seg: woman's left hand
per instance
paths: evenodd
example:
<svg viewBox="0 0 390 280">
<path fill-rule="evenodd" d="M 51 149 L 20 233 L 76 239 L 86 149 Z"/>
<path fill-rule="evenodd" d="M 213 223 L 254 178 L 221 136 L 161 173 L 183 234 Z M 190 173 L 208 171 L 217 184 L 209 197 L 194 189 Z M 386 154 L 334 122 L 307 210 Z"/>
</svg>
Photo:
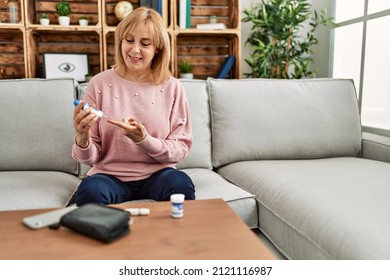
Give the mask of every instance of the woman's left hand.
<svg viewBox="0 0 390 280">
<path fill-rule="evenodd" d="M 127 118 L 125 118 L 121 121 L 111 120 L 112 119 L 106 120 L 110 123 L 119 127 L 123 129 L 125 135 L 129 138 L 136 143 L 140 142 L 147 136 L 147 132 L 145 127 L 140 123 L 137 122 L 135 118 L 131 117 Z"/>
</svg>

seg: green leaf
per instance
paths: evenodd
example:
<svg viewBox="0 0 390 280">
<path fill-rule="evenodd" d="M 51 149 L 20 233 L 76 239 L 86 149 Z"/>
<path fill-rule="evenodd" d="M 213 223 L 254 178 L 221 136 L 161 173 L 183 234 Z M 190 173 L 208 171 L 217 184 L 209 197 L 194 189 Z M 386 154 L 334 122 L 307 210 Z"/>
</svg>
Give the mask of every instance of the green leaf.
<svg viewBox="0 0 390 280">
<path fill-rule="evenodd" d="M 262 0 L 256 5 L 252 5 L 250 9 L 246 9 L 242 21 L 252 23 L 251 31 L 245 43 L 251 46 L 250 59 L 244 59 L 253 72 L 247 73 L 250 77 L 279 78 L 299 78 L 315 76 L 314 71 L 310 70 L 310 66 L 313 62 L 312 53 L 312 47 L 319 43 L 314 33 L 318 27 L 327 25 L 334 26 L 333 18 L 328 17 L 326 10 L 321 10 L 320 14 L 315 11 L 308 0 Z M 307 25 L 311 27 L 309 31 L 304 37 L 302 34 L 302 28 Z M 274 73 L 270 70 L 274 67 L 278 67 L 280 69 L 279 73 Z M 289 73 L 285 73 L 285 67 L 289 67 Z"/>
</svg>

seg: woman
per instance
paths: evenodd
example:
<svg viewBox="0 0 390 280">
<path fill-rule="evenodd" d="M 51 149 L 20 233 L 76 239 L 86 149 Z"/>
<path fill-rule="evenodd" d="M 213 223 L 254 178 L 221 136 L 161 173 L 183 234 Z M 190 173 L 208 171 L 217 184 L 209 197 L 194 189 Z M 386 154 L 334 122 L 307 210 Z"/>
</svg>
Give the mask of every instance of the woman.
<svg viewBox="0 0 390 280">
<path fill-rule="evenodd" d="M 75 201 L 77 205 L 93 202 L 103 204 L 113 204 L 138 199 L 168 200 L 172 193 L 184 193 L 186 199 L 195 199 L 195 188 L 190 178 L 183 172 L 176 170 L 173 166 L 186 157 L 192 144 L 192 132 L 189 111 L 184 89 L 181 83 L 171 75 L 169 69 L 170 53 L 169 38 L 160 15 L 154 10 L 144 7 L 136 9 L 117 26 L 115 33 L 115 66 L 94 76 L 89 82 L 85 99 L 76 106 L 74 114 L 75 140 L 72 151 L 74 159 L 91 166 L 86 178 L 81 182 L 77 192 Z M 83 108 L 86 102 L 103 111 L 107 117 L 99 118 L 91 112 L 91 108 Z"/>
</svg>

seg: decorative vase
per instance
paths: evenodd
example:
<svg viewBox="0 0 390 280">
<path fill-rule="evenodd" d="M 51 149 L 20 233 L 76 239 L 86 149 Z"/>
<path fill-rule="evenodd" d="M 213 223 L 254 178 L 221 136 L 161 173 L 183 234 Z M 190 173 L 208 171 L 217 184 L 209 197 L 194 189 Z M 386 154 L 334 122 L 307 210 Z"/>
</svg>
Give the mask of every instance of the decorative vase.
<svg viewBox="0 0 390 280">
<path fill-rule="evenodd" d="M 59 16 L 59 25 L 66 26 L 70 25 L 70 17 L 68 16 Z"/>
<path fill-rule="evenodd" d="M 40 24 L 44 26 L 46 26 L 50 24 L 50 20 L 47 18 L 41 18 L 40 20 Z"/>
<path fill-rule="evenodd" d="M 114 11 L 115 15 L 120 22 L 122 20 L 133 11 L 133 7 L 131 3 L 127 1 L 119 1 L 115 7 Z"/>
<path fill-rule="evenodd" d="M 82 26 L 88 26 L 88 19 L 79 19 L 79 25 Z"/>
<path fill-rule="evenodd" d="M 18 5 L 14 0 L 10 0 L 8 3 L 8 7 L 9 19 L 10 23 L 19 23 L 19 14 Z"/>
</svg>

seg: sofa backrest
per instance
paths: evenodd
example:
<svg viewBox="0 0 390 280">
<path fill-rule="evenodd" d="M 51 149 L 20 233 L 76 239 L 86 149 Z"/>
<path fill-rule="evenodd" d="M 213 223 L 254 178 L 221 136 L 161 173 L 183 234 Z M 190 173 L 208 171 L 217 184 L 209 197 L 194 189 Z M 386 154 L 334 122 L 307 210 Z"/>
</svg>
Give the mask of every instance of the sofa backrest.
<svg viewBox="0 0 390 280">
<path fill-rule="evenodd" d="M 75 92 L 75 83 L 73 79 L 21 79 L 17 80 L 0 80 L 0 109 L 1 113 L 0 130 L 0 170 L 4 171 L 23 170 L 46 170 L 61 171 L 77 175 L 79 165 L 71 158 L 71 149 L 74 137 L 73 118 Z"/>
<path fill-rule="evenodd" d="M 332 79 L 277 80 L 267 79 L 254 79 L 228 80 L 208 79 L 208 86 L 210 97 L 213 161 L 214 166 L 219 167 L 234 162 L 252 160 L 305 159 L 344 156 L 358 156 L 361 152 L 361 126 L 355 89 L 352 80 Z"/>
<path fill-rule="evenodd" d="M 178 169 L 191 168 L 201 168 L 212 169 L 211 148 L 210 114 L 209 105 L 209 98 L 207 90 L 207 83 L 203 80 L 181 80 L 186 92 L 187 98 L 189 105 L 192 124 L 193 136 L 193 145 L 187 157 L 181 162 L 177 166 Z"/>
</svg>

